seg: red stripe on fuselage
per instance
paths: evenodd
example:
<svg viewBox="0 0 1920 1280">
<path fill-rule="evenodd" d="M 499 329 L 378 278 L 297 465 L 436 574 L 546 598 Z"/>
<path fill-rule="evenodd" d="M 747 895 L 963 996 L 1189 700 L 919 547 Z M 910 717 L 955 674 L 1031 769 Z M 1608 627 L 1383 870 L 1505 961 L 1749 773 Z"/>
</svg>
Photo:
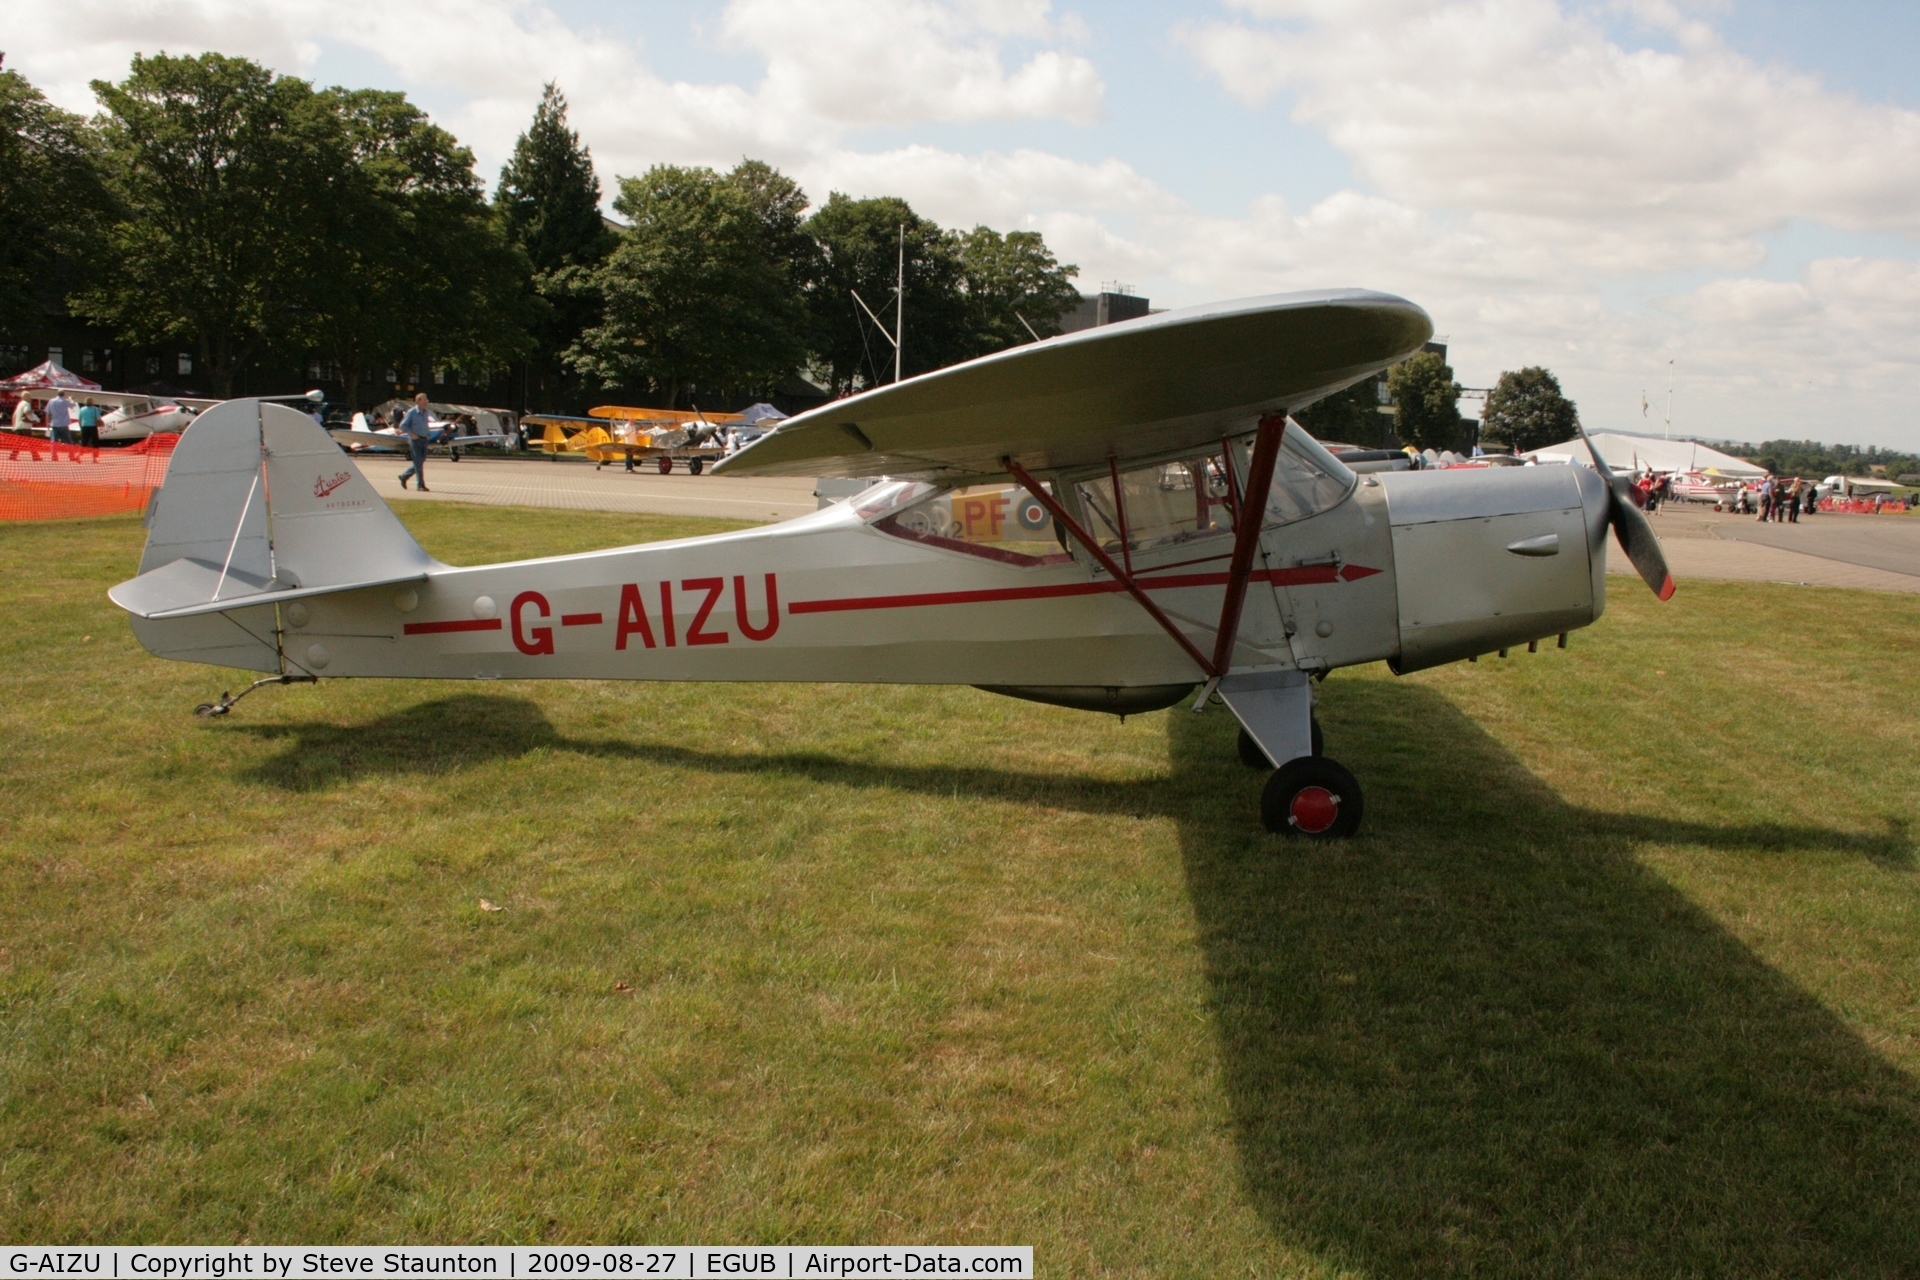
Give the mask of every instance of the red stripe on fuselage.
<svg viewBox="0 0 1920 1280">
<path fill-rule="evenodd" d="M 504 622 L 496 618 L 490 619 L 456 620 L 433 622 L 409 623 L 404 625 L 404 634 L 412 635 L 501 630 Z"/>
<path fill-rule="evenodd" d="M 1122 592 L 1121 584 L 1107 580 L 1095 582 L 867 597 L 860 597 L 794 602 L 788 605 L 788 615 L 1057 598 Z M 1352 581 L 1381 571 L 1353 564 L 1340 570 L 1333 563 L 1276 570 L 1261 570 L 1250 575 L 1250 581 L 1265 581 L 1279 586 L 1318 585 Z M 1227 573 L 1201 573 L 1136 578 L 1136 583 L 1145 590 L 1176 589 L 1227 585 Z"/>
</svg>

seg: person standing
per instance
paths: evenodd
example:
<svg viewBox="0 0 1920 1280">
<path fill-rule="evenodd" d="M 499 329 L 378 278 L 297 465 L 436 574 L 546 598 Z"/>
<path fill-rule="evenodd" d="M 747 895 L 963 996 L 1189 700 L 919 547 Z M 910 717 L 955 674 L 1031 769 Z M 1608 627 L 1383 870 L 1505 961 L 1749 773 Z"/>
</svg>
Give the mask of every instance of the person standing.
<svg viewBox="0 0 1920 1280">
<path fill-rule="evenodd" d="M 427 408 L 429 397 L 424 392 L 416 394 L 413 407 L 407 411 L 398 424 L 399 433 L 407 437 L 412 465 L 400 474 L 399 481 L 403 490 L 407 488 L 409 479 L 417 479 L 420 492 L 428 492 L 424 479 L 424 466 L 431 429 Z"/>
<path fill-rule="evenodd" d="M 30 396 L 21 395 L 14 407 L 11 422 L 13 432 L 22 435 L 30 435 L 39 421 L 39 415 Z"/>
<path fill-rule="evenodd" d="M 77 412 L 81 447 L 98 450 L 100 442 L 99 430 L 102 414 L 100 407 L 88 400 L 83 400 Z"/>
<path fill-rule="evenodd" d="M 50 436 L 50 444 L 53 454 L 57 459 L 60 445 L 72 445 L 70 429 L 76 404 L 61 390 L 47 403 L 46 418 Z"/>
</svg>

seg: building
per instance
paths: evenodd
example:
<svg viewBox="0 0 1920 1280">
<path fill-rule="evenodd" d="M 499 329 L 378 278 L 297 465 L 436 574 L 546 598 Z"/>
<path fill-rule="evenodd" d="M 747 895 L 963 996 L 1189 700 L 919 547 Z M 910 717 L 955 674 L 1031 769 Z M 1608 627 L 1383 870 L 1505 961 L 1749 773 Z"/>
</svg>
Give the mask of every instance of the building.
<svg viewBox="0 0 1920 1280">
<path fill-rule="evenodd" d="M 1131 293 L 1131 286 L 1116 283 L 1093 295 L 1083 295 L 1078 305 L 1061 317 L 1060 324 L 1063 332 L 1074 332 L 1124 320 L 1137 318 L 1150 314 L 1151 310 L 1148 298 Z"/>
</svg>

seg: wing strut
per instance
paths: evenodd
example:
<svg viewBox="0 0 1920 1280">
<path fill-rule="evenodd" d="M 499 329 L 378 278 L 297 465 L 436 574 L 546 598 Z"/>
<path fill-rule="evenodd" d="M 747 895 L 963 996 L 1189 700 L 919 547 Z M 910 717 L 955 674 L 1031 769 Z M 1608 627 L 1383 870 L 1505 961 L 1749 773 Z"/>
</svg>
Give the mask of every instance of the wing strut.
<svg viewBox="0 0 1920 1280">
<path fill-rule="evenodd" d="M 1003 459 L 1004 466 L 1050 514 L 1060 527 L 1068 531 L 1096 560 L 1193 659 L 1204 673 L 1214 674 L 1209 660 L 1158 606 L 1152 601 L 1129 573 L 1113 560 L 1049 492 L 1022 466 L 1009 456 Z"/>
<path fill-rule="evenodd" d="M 1249 582 L 1260 526 L 1286 420 L 1284 413 L 1261 418 L 1251 456 L 1247 488 L 1239 504 L 1235 543 L 1213 657 L 1207 657 L 1151 599 L 1129 570 L 1119 565 L 1065 509 L 1024 467 L 1009 457 L 1001 459 L 1006 469 L 1097 562 L 1184 649 L 1206 676 L 1216 679 L 1227 672 Z M 1125 505 L 1115 476 L 1115 507 Z M 1230 474 L 1232 469 L 1230 455 L 1226 460 Z"/>
<path fill-rule="evenodd" d="M 1235 541 L 1210 675 L 1224 675 L 1228 670 L 1242 612 L 1278 452 L 1287 419 L 1284 414 L 1264 417 L 1259 422 L 1249 464 L 1247 489 L 1239 505 Z M 1231 474 L 1231 454 L 1225 460 Z"/>
</svg>

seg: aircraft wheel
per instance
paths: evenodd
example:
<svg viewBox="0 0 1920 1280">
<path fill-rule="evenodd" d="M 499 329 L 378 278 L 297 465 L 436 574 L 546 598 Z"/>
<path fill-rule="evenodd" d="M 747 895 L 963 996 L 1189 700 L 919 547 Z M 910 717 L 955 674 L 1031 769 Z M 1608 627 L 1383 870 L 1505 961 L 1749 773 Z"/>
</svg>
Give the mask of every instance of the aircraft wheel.
<svg viewBox="0 0 1920 1280">
<path fill-rule="evenodd" d="M 1249 768 L 1270 769 L 1272 765 L 1265 752 L 1243 726 L 1239 731 L 1237 749 L 1241 762 Z M 1316 717 L 1311 717 L 1311 754 L 1317 757 L 1324 754 L 1324 739 L 1320 723 Z"/>
<path fill-rule="evenodd" d="M 1363 813 L 1363 797 L 1356 779 L 1344 766 L 1324 757 L 1312 756 L 1293 760 L 1273 774 L 1263 790 L 1261 807 L 1263 823 L 1269 831 L 1285 835 L 1326 841 L 1351 837 L 1358 829 Z"/>
<path fill-rule="evenodd" d="M 672 470 L 672 459 L 669 457 L 663 457 L 658 460 L 658 469 L 660 474 L 670 474 Z"/>
<path fill-rule="evenodd" d="M 702 458 L 695 457 L 689 460 L 688 467 L 690 474 L 697 476 L 702 473 L 704 463 Z"/>
<path fill-rule="evenodd" d="M 451 461 L 458 462 L 461 458 L 461 454 L 459 448 L 451 448 L 450 453 Z"/>
</svg>

